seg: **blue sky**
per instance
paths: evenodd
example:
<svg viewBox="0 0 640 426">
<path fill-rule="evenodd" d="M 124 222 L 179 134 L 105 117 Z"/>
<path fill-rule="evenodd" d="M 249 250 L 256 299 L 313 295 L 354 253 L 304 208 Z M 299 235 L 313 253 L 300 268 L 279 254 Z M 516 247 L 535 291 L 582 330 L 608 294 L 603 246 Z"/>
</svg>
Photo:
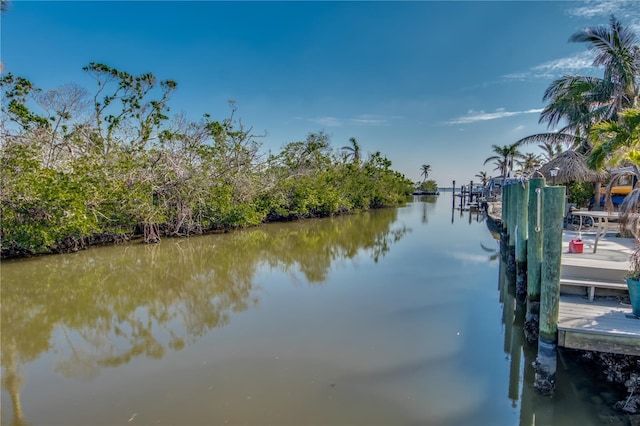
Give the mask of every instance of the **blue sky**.
<svg viewBox="0 0 640 426">
<path fill-rule="evenodd" d="M 482 170 L 497 176 L 491 164 L 483 165 L 484 159 L 491 155 L 491 144 L 508 145 L 525 136 L 546 131 L 538 122 L 544 90 L 554 78 L 570 73 L 601 75 L 600 70 L 591 68 L 591 56 L 584 45 L 567 42 L 571 34 L 587 26 L 607 25 L 612 13 L 640 35 L 640 8 L 636 1 L 554 2 L 550 1 L 450 2 L 288 2 L 50 1 L 40 2 L 14 0 L 1 20 L 1 58 L 6 71 L 27 78 L 45 90 L 73 82 L 93 91 L 96 85 L 81 69 L 90 62 L 99 62 L 135 74 L 152 71 L 158 78 L 178 81 L 178 88 L 170 101 L 171 113 L 183 113 L 194 121 L 206 113 L 219 120 L 229 116 L 229 99 L 236 100 L 237 116 L 257 133 L 268 133 L 261 141 L 264 150 L 278 151 L 288 142 L 303 140 L 309 132 L 327 131 L 336 149 L 348 144 L 349 137 L 356 137 L 365 153 L 380 151 L 393 162 L 393 167 L 413 180 L 420 180 L 420 165 L 431 164 L 431 176 L 442 186 L 470 181 Z M 524 147 L 522 151 L 538 153 L 539 149 L 533 145 Z"/>
</svg>

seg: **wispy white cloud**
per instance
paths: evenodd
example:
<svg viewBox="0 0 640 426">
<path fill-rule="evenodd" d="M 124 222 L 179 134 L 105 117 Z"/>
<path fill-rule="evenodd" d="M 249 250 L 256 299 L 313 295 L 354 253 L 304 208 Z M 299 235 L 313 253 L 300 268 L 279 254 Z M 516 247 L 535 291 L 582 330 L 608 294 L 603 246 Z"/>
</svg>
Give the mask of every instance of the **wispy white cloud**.
<svg viewBox="0 0 640 426">
<path fill-rule="evenodd" d="M 351 118 L 339 118 L 331 116 L 309 118 L 306 120 L 328 127 L 341 127 L 345 125 L 374 126 L 380 126 L 389 125 L 391 120 L 403 118 L 395 116 L 387 118 L 378 116 L 364 114 Z"/>
<path fill-rule="evenodd" d="M 327 117 L 308 118 L 307 120 L 327 127 L 341 127 L 343 124 L 343 120 L 330 116 L 325 116 Z"/>
<path fill-rule="evenodd" d="M 537 71 L 546 72 L 563 71 L 561 72 L 583 70 L 593 68 L 594 54 L 588 50 L 571 56 L 550 61 L 546 63 L 536 66 L 532 69 L 535 73 Z"/>
<path fill-rule="evenodd" d="M 389 120 L 381 117 L 372 116 L 368 115 L 362 115 L 355 118 L 351 118 L 350 121 L 352 124 L 361 125 L 375 125 L 373 126 L 381 125 L 385 125 L 389 124 Z"/>
<path fill-rule="evenodd" d="M 589 0 L 576 7 L 568 9 L 568 15 L 584 18 L 590 18 L 598 16 L 608 16 L 612 14 L 616 15 L 622 13 L 629 11 L 632 11 L 638 7 L 637 0 Z"/>
<path fill-rule="evenodd" d="M 523 81 L 528 80 L 532 78 L 532 73 L 530 72 L 520 72 L 518 73 L 513 73 L 507 74 L 503 76 L 504 79 L 509 80 Z"/>
<path fill-rule="evenodd" d="M 494 120 L 519 115 L 536 113 L 540 113 L 543 109 L 533 109 L 521 111 L 506 111 L 503 107 L 494 112 L 488 113 L 481 111 L 470 110 L 466 115 L 448 121 L 447 124 L 467 124 L 476 122 Z"/>
<path fill-rule="evenodd" d="M 534 79 L 549 78 L 547 79 L 557 78 L 563 75 L 570 74 L 575 74 L 581 72 L 585 72 L 598 69 L 592 65 L 594 57 L 592 51 L 587 51 L 563 58 L 555 59 L 533 67 L 528 71 L 524 72 L 508 74 L 504 76 L 505 79 L 510 80 L 524 81 Z"/>
<path fill-rule="evenodd" d="M 581 18 L 591 18 L 599 16 L 607 19 L 612 15 L 616 16 L 624 25 L 630 27 L 636 34 L 640 34 L 640 8 L 637 0 L 589 0 L 577 7 L 571 8 L 568 11 L 569 15 Z M 602 25 L 607 25 L 604 21 Z"/>
</svg>

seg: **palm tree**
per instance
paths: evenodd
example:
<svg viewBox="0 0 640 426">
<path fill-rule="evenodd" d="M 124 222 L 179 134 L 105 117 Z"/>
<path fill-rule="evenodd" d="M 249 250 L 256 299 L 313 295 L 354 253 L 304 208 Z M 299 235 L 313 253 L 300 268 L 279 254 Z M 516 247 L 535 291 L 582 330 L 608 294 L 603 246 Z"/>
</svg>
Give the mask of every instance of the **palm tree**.
<svg viewBox="0 0 640 426">
<path fill-rule="evenodd" d="M 516 162 L 520 168 L 521 172 L 525 175 L 529 175 L 534 172 L 541 162 L 541 160 L 539 156 L 535 154 L 531 153 L 525 153 L 521 158 L 516 160 Z"/>
<path fill-rule="evenodd" d="M 489 162 L 493 161 L 500 162 L 501 172 L 501 176 L 504 178 L 513 171 L 514 162 L 516 158 L 521 158 L 522 154 L 518 150 L 519 143 L 517 143 L 510 145 L 505 145 L 501 147 L 497 145 L 492 145 L 492 150 L 495 154 L 485 159 L 484 163 L 485 165 Z"/>
<path fill-rule="evenodd" d="M 498 171 L 500 172 L 500 176 L 504 179 L 506 176 L 506 172 L 508 169 L 508 160 L 504 159 L 495 159 L 493 163 L 495 166 L 493 170 Z M 485 163 L 486 165 L 486 160 Z"/>
<path fill-rule="evenodd" d="M 489 177 L 486 171 L 480 171 L 479 173 L 475 175 L 476 178 L 477 176 L 485 187 L 489 179 Z"/>
<path fill-rule="evenodd" d="M 639 90 L 637 78 L 640 74 L 640 49 L 636 35 L 631 29 L 622 25 L 615 17 L 611 15 L 609 27 L 600 26 L 587 28 L 574 34 L 569 41 L 587 43 L 596 54 L 593 66 L 604 66 L 604 77 L 597 86 L 598 92 L 595 93 L 609 99 L 603 107 L 604 119 L 616 119 L 619 112 L 626 108 L 635 105 L 638 100 Z"/>
<path fill-rule="evenodd" d="M 544 163 L 548 162 L 554 158 L 554 157 L 562 152 L 562 145 L 558 143 L 554 143 L 549 141 L 545 141 L 537 146 L 543 151 L 540 158 Z"/>
<path fill-rule="evenodd" d="M 613 208 L 611 191 L 613 187 L 619 184 L 621 180 L 626 179 L 630 176 L 634 176 L 636 183 L 631 191 L 620 206 L 621 220 L 621 230 L 631 221 L 630 213 L 637 213 L 640 209 L 640 171 L 638 167 L 640 163 L 640 107 L 628 109 L 620 113 L 617 121 L 606 121 L 599 123 L 593 127 L 590 134 L 594 147 L 587 159 L 588 166 L 595 170 L 600 170 L 606 166 L 614 166 L 619 164 L 636 166 L 627 171 L 615 174 L 610 181 L 605 190 L 606 205 L 608 209 Z M 633 229 L 638 229 L 638 218 L 635 216 Z M 639 239 L 640 235 L 634 235 Z"/>
<path fill-rule="evenodd" d="M 359 164 L 361 157 L 361 151 L 360 146 L 355 138 L 351 137 L 349 140 L 352 146 L 344 146 L 340 149 L 347 151 L 346 158 L 352 158 L 353 164 Z"/>
<path fill-rule="evenodd" d="M 431 166 L 427 164 L 423 164 L 421 167 L 421 176 L 423 176 L 423 183 L 428 177 L 429 173 L 431 170 Z"/>
<path fill-rule="evenodd" d="M 634 106 L 638 101 L 639 90 L 637 78 L 640 74 L 640 48 L 637 44 L 636 35 L 612 16 L 608 27 L 602 26 L 590 27 L 577 32 L 570 37 L 569 41 L 587 43 L 596 56 L 592 65 L 604 67 L 603 78 L 566 75 L 552 82 L 545 92 L 543 100 L 548 102 L 539 119 L 540 123 L 546 123 L 550 129 L 563 122 L 567 124 L 556 132 L 534 135 L 521 139 L 519 143 L 534 143 L 548 142 L 565 144 L 570 148 L 587 154 L 591 147 L 589 136 L 591 127 L 598 122 L 605 120 L 615 120 L 623 109 Z"/>
<path fill-rule="evenodd" d="M 628 109 L 621 112 L 617 121 L 606 121 L 599 123 L 593 127 L 590 134 L 594 147 L 587 160 L 589 167 L 599 171 L 606 166 L 615 166 L 626 161 L 640 166 L 640 107 Z"/>
<path fill-rule="evenodd" d="M 554 128 L 564 122 L 568 123 L 550 137 L 544 137 L 540 142 L 548 141 L 560 145 L 565 144 L 570 149 L 575 149 L 583 153 L 589 150 L 589 145 L 587 137 L 590 127 L 599 120 L 598 115 L 594 108 L 599 103 L 605 100 L 602 96 L 593 93 L 594 87 L 598 85 L 599 79 L 593 77 L 565 76 L 554 81 L 546 90 L 543 97 L 543 101 L 548 101 L 547 106 L 542 111 L 539 122 L 546 123 L 549 128 Z"/>
</svg>

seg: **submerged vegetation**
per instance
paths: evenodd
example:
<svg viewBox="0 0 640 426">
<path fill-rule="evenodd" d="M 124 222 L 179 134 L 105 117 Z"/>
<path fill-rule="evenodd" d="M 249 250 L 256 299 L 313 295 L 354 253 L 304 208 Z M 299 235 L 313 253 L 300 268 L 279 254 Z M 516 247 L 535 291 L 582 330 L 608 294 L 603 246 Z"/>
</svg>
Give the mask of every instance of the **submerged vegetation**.
<svg viewBox="0 0 640 426">
<path fill-rule="evenodd" d="M 178 83 L 170 80 L 158 81 L 151 72 L 136 76 L 99 63 L 91 63 L 83 69 L 96 80 L 93 93 L 72 83 L 45 92 L 25 78 L 7 74 L 0 80 L 2 92 L 1 152 L 2 188 L 0 192 L 2 257 L 74 250 L 95 242 L 117 241 L 140 235 L 145 242 L 156 242 L 163 236 L 186 236 L 259 224 L 264 222 L 323 216 L 400 204 L 412 191 L 412 182 L 391 169 L 391 161 L 378 151 L 362 158 L 359 144 L 352 138 L 351 154 L 332 149 L 328 135 L 322 131 L 309 134 L 304 140 L 287 143 L 279 153 L 261 153 L 260 137 L 235 116 L 236 106 L 232 100 L 229 117 L 218 121 L 205 114 L 196 122 L 182 115 L 169 116 L 169 100 Z"/>
</svg>

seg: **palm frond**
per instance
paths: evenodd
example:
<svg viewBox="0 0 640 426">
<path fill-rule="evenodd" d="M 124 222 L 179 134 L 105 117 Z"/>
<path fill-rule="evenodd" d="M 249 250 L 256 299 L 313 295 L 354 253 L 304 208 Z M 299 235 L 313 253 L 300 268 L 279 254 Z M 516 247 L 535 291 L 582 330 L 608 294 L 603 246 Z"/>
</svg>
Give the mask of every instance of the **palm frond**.
<svg viewBox="0 0 640 426">
<path fill-rule="evenodd" d="M 614 165 L 619 162 L 626 159 L 633 161 L 633 157 L 640 147 L 640 108 L 636 108 L 622 111 L 618 121 L 606 121 L 599 123 L 593 127 L 590 133 L 590 137 L 594 145 L 594 147 L 589 156 L 588 161 L 589 166 L 596 169 L 600 169 L 606 165 Z"/>
<path fill-rule="evenodd" d="M 494 155 L 495 156 L 491 156 L 486 159 L 485 160 L 483 164 L 485 164 L 485 165 L 489 162 L 495 160 L 500 160 L 501 158 L 501 157 Z"/>
<path fill-rule="evenodd" d="M 577 138 L 575 135 L 568 133 L 548 132 L 550 133 L 542 133 L 528 136 L 521 139 L 515 143 L 519 145 L 524 145 L 534 143 L 555 143 L 564 144 L 568 146 L 572 146 L 575 142 Z"/>
<path fill-rule="evenodd" d="M 637 44 L 637 36 L 630 28 L 623 25 L 612 15 L 608 26 L 588 27 L 572 35 L 568 41 L 587 43 L 589 48 L 595 52 L 594 66 L 604 66 L 604 80 L 609 92 L 609 98 L 615 107 L 614 112 L 616 113 L 622 109 L 634 105 L 640 91 L 637 78 L 640 73 L 640 50 Z M 616 118 L 615 113 L 606 119 Z"/>
</svg>

